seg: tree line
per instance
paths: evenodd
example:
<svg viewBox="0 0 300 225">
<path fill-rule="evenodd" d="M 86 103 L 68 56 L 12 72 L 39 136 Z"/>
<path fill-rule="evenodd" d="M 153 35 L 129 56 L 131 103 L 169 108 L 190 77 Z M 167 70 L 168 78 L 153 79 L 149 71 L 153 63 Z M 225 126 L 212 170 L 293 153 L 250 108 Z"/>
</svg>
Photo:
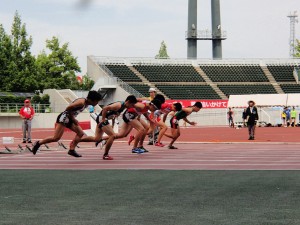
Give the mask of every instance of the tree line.
<svg viewBox="0 0 300 225">
<path fill-rule="evenodd" d="M 6 32 L 1 23 L 0 26 L 0 91 L 25 92 L 34 92 L 37 90 L 41 90 L 52 88 L 59 89 L 88 90 L 93 86 L 94 82 L 86 76 L 84 76 L 82 82 L 79 83 L 75 74 L 82 71 L 77 61 L 77 57 L 74 57 L 72 53 L 69 49 L 68 43 L 61 44 L 58 38 L 54 36 L 50 39 L 46 40 L 46 50 L 42 50 L 36 57 L 31 52 L 32 42 L 32 37 L 28 35 L 26 28 L 26 24 L 21 22 L 21 18 L 18 12 L 16 12 L 13 21 L 10 33 Z"/>
</svg>

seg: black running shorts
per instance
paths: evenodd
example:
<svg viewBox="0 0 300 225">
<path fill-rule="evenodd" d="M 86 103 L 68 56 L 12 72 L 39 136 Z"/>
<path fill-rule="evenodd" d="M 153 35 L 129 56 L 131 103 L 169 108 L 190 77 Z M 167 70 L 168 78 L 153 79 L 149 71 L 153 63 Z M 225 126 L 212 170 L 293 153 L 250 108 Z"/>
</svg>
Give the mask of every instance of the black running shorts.
<svg viewBox="0 0 300 225">
<path fill-rule="evenodd" d="M 178 121 L 176 117 L 174 115 L 170 120 L 170 122 L 171 128 L 176 129 L 178 129 Z"/>
<path fill-rule="evenodd" d="M 123 114 L 123 121 L 126 123 L 130 123 L 128 122 L 133 121 L 136 117 L 137 119 L 137 114 L 135 113 L 128 112 L 128 110 L 126 110 Z"/>
<path fill-rule="evenodd" d="M 64 125 L 65 127 L 70 128 L 72 127 L 73 122 L 70 118 L 69 114 L 67 112 L 63 112 L 59 114 L 57 118 L 56 123 L 59 123 Z"/>
</svg>

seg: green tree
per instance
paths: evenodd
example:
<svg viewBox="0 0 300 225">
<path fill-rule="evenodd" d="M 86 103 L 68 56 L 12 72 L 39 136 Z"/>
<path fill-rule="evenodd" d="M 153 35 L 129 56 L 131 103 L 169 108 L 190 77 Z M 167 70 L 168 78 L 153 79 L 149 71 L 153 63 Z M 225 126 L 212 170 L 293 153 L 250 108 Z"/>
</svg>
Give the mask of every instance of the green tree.
<svg viewBox="0 0 300 225">
<path fill-rule="evenodd" d="M 166 59 L 170 58 L 167 52 L 167 47 L 165 42 L 163 41 L 162 40 L 161 45 L 159 51 L 159 53 L 154 57 L 157 59 Z"/>
<path fill-rule="evenodd" d="M 299 57 L 300 59 L 300 40 L 296 39 L 298 40 L 296 40 L 297 44 L 295 47 L 296 52 L 294 56 L 295 57 Z"/>
<path fill-rule="evenodd" d="M 56 37 L 52 37 L 52 39 L 46 41 L 46 47 L 49 52 L 48 56 L 44 50 L 37 57 L 36 64 L 38 71 L 38 79 L 41 84 L 41 89 L 52 88 L 62 89 L 66 88 L 75 89 L 79 89 L 79 84 L 76 78 L 75 73 L 81 71 L 76 58 L 69 49 L 68 43 L 62 44 L 61 46 L 59 39 Z"/>
<path fill-rule="evenodd" d="M 36 74 L 35 59 L 33 55 L 31 54 L 30 49 L 32 45 L 32 36 L 28 37 L 26 29 L 26 25 L 22 23 L 20 15 L 16 11 L 14 18 L 11 31 L 11 44 L 12 44 L 11 48 L 10 59 L 8 65 L 8 79 L 5 86 L 5 90 L 10 91 L 33 91 L 38 88 L 38 84 L 36 80 Z"/>
<path fill-rule="evenodd" d="M 81 86 L 80 84 L 82 90 L 89 90 L 93 87 L 94 83 L 94 82 L 88 75 L 84 75 L 82 78 L 82 81 Z"/>
<path fill-rule="evenodd" d="M 10 65 L 11 57 L 12 45 L 10 37 L 7 35 L 1 23 L 0 26 L 0 81 L 1 79 L 0 86 L 0 90 L 4 90 L 7 82 L 9 81 L 9 76 L 10 74 L 8 69 L 9 63 Z"/>
</svg>

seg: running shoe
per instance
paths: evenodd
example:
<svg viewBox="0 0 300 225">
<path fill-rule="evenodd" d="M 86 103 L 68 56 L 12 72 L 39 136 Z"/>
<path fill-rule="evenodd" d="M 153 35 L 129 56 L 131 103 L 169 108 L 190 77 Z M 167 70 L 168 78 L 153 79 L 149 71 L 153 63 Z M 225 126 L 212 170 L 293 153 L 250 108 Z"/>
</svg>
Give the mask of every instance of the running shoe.
<svg viewBox="0 0 300 225">
<path fill-rule="evenodd" d="M 74 150 L 70 150 L 69 149 L 68 154 L 75 157 L 81 157 L 83 156 L 79 154 Z"/>
<path fill-rule="evenodd" d="M 96 142 L 95 141 L 95 146 L 96 148 L 99 144 L 100 143 L 102 142 L 102 138 L 100 141 Z"/>
<path fill-rule="evenodd" d="M 130 135 L 128 142 L 128 144 L 129 146 L 134 139 L 135 139 L 134 135 Z"/>
<path fill-rule="evenodd" d="M 103 155 L 103 160 L 113 160 L 113 157 L 112 157 L 108 155 Z"/>
<path fill-rule="evenodd" d="M 164 147 L 165 145 L 160 142 L 161 143 L 158 142 L 154 144 L 156 145 L 154 146 L 160 147 Z"/>
<path fill-rule="evenodd" d="M 107 141 L 108 140 L 102 140 L 100 144 L 100 149 L 104 149 L 102 148 L 106 145 Z"/>
<path fill-rule="evenodd" d="M 151 141 L 149 141 L 147 145 L 153 145 L 153 142 Z"/>
<path fill-rule="evenodd" d="M 139 154 L 144 153 L 144 150 L 139 148 L 134 148 L 133 150 L 132 148 L 132 153 L 136 153 Z"/>
<path fill-rule="evenodd" d="M 32 143 L 32 141 L 30 140 L 28 140 L 28 143 Z"/>
<path fill-rule="evenodd" d="M 149 152 L 149 151 L 142 146 L 138 148 L 142 150 L 146 153 Z"/>
<path fill-rule="evenodd" d="M 169 149 L 179 149 L 177 147 L 173 146 L 168 146 Z"/>
<path fill-rule="evenodd" d="M 35 156 L 37 152 L 40 146 L 40 145 L 39 141 L 36 141 L 33 146 L 32 151 L 32 152 Z"/>
</svg>

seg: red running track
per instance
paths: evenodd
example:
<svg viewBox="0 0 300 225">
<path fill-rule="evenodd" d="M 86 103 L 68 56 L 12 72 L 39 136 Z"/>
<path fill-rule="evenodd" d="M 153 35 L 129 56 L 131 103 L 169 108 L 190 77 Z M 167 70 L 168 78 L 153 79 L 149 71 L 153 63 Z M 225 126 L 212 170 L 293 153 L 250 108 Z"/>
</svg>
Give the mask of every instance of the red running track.
<svg viewBox="0 0 300 225">
<path fill-rule="evenodd" d="M 101 159 L 102 153 L 99 149 L 93 148 L 81 148 L 77 150 L 84 155 L 82 158 L 75 158 L 67 155 L 67 150 L 39 151 L 35 157 L 30 152 L 14 155 L 0 155 L 0 169 L 56 169 L 79 170 L 116 169 L 152 169 L 175 170 L 300 170 L 300 144 L 209 144 L 178 144 L 179 150 L 170 150 L 166 148 L 149 147 L 150 152 L 139 155 L 130 153 L 130 147 L 122 143 L 115 143 L 111 151 L 111 155 L 115 158 L 113 161 L 105 161 Z"/>
<path fill-rule="evenodd" d="M 159 169 L 182 170 L 296 170 L 300 169 L 300 155 L 299 128 L 258 128 L 257 131 L 256 141 L 247 141 L 247 129 L 213 128 L 192 128 L 181 130 L 182 135 L 178 141 L 181 142 L 176 145 L 179 149 L 173 150 L 151 146 L 149 147 L 150 153 L 138 155 L 130 153 L 130 147 L 125 143 L 118 142 L 114 144 L 110 154 L 116 159 L 112 161 L 106 161 L 102 160 L 102 151 L 93 147 L 89 144 L 82 145 L 78 151 L 83 154 L 83 158 L 75 158 L 68 156 L 66 150 L 62 150 L 41 151 L 35 156 L 28 152 L 26 153 L 7 155 L 8 154 L 0 154 L 0 169 L 60 169 L 83 170 L 112 169 Z M 12 136 L 16 138 L 16 141 L 20 141 L 21 135 L 20 130 L 0 130 L 0 137 L 7 136 Z M 33 138 L 40 139 L 53 134 L 53 130 L 41 130 L 33 129 Z M 73 138 L 74 134 L 70 132 L 65 132 L 63 140 L 69 140 Z M 57 149 L 57 144 L 50 144 L 51 149 Z M 0 151 L 3 151 L 4 144 L 0 144 Z M 64 145 L 68 146 L 69 141 L 64 141 Z M 163 142 L 167 143 L 168 139 L 164 139 Z M 17 143 L 9 147 L 16 147 Z M 203 141 L 209 143 L 204 145 Z"/>
<path fill-rule="evenodd" d="M 248 136 L 246 128 L 236 129 L 225 127 L 195 127 L 191 128 L 181 128 L 181 135 L 178 140 L 180 142 L 211 142 L 215 143 L 222 142 L 242 142 L 247 141 Z M 300 142 L 300 127 L 291 128 L 277 127 L 272 127 L 268 128 L 256 128 L 256 139 L 254 142 Z M 53 134 L 54 129 L 32 129 L 32 135 L 33 139 L 39 139 L 54 135 Z M 4 136 L 11 136 L 20 139 L 22 138 L 22 134 L 21 129 L 0 129 L 0 138 Z M 70 132 L 65 132 L 62 139 L 69 140 L 74 137 L 74 133 Z M 166 142 L 170 140 L 164 136 L 163 141 Z M 170 132 L 169 130 L 166 132 Z"/>
</svg>

